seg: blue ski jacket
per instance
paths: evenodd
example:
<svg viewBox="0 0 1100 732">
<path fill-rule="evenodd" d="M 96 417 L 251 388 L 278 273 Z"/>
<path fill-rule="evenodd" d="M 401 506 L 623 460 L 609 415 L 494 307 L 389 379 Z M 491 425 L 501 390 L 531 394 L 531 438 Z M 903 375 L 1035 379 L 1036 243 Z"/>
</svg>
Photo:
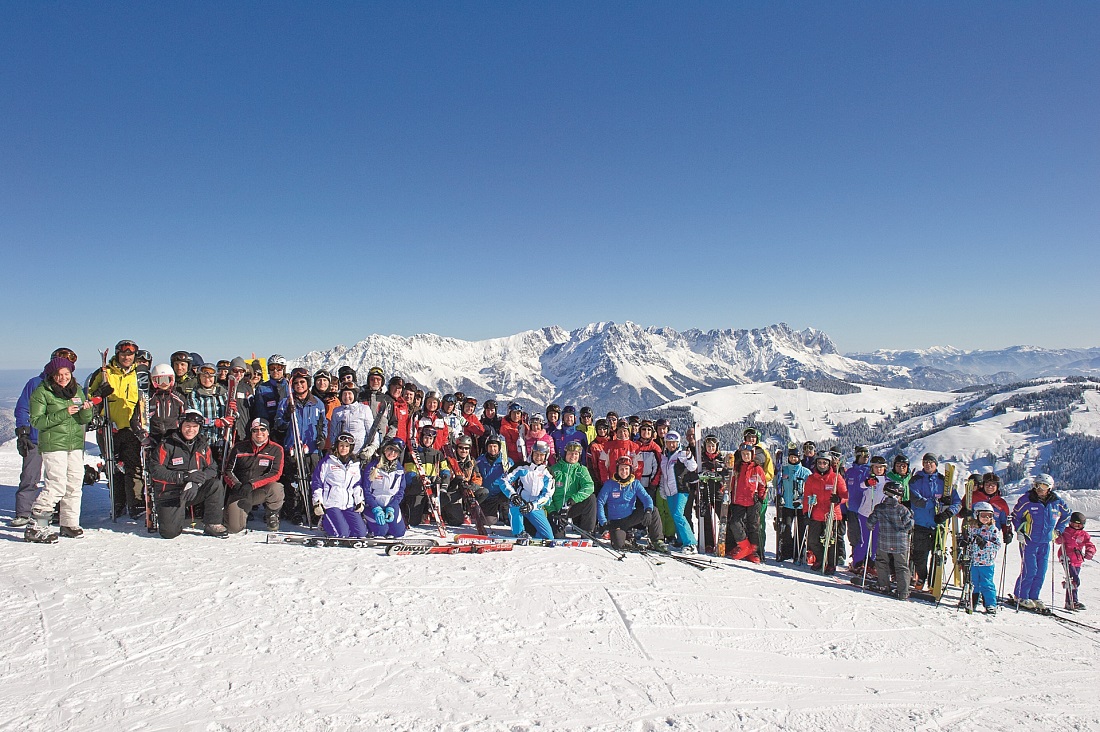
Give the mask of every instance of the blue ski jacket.
<svg viewBox="0 0 1100 732">
<path fill-rule="evenodd" d="M 45 374 L 43 370 L 39 375 L 28 380 L 16 404 L 14 415 L 16 423 L 16 428 L 23 427 L 30 427 L 30 438 L 37 446 L 38 440 L 38 431 L 31 425 L 29 409 L 30 403 L 30 396 L 35 390 L 45 379 Z"/>
<path fill-rule="evenodd" d="M 270 379 L 257 385 L 254 398 L 255 416 L 265 419 L 270 425 L 274 425 L 280 404 L 286 397 L 289 392 L 289 382 L 287 378 L 279 380 Z"/>
<path fill-rule="evenodd" d="M 937 502 L 942 498 L 944 487 L 944 476 L 937 472 L 930 474 L 922 470 L 915 473 L 910 480 L 909 486 L 910 494 L 910 502 L 913 512 L 915 525 L 925 528 L 932 529 L 936 528 L 935 515 L 941 508 L 950 511 L 951 515 L 957 515 L 961 509 L 961 500 L 957 491 L 952 490 L 948 501 L 943 503 Z"/>
<path fill-rule="evenodd" d="M 326 405 L 312 393 L 303 402 L 296 400 L 295 406 L 288 406 L 288 399 L 283 399 L 279 404 L 273 429 L 285 432 L 284 445 L 289 455 L 293 455 L 295 443 L 294 432 L 290 425 L 290 418 L 296 418 L 304 451 L 308 453 L 320 453 L 325 445 L 327 430 Z"/>
<path fill-rule="evenodd" d="M 654 502 L 639 480 L 635 479 L 631 483 L 624 485 L 612 479 L 605 482 L 600 491 L 597 501 L 597 520 L 600 525 L 606 524 L 610 520 L 620 520 L 629 516 L 635 509 L 637 502 L 640 500 L 645 510 L 650 510 L 654 508 Z"/>
<path fill-rule="evenodd" d="M 802 501 L 804 494 L 804 482 L 812 472 L 800 463 L 793 464 L 786 463 L 781 467 L 778 499 L 781 506 L 790 509 L 797 509 L 802 507 Z"/>
<path fill-rule="evenodd" d="M 1033 488 L 1020 497 L 1012 512 L 1012 523 L 1023 542 L 1028 544 L 1037 543 L 1049 543 L 1053 538 L 1054 532 L 1062 533 L 1068 524 L 1071 513 L 1065 500 L 1059 497 L 1052 489 L 1044 499 L 1040 499 Z"/>
</svg>

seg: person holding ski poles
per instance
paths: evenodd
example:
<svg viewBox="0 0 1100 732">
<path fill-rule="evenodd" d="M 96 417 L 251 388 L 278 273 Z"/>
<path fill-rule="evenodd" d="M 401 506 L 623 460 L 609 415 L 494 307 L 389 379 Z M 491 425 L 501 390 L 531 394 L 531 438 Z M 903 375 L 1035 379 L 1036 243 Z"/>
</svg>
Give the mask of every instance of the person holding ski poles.
<svg viewBox="0 0 1100 732">
<path fill-rule="evenodd" d="M 802 510 L 805 482 L 811 473 L 801 462 L 797 446 L 792 443 L 787 452 L 787 459 L 778 476 L 776 507 L 778 518 L 778 532 L 780 536 L 780 554 L 776 559 L 780 561 L 799 558 L 803 549 L 800 545 L 804 531 Z"/>
<path fill-rule="evenodd" d="M 813 553 L 812 570 L 832 574 L 836 571 L 838 530 L 841 517 L 841 506 L 847 498 L 847 489 L 843 478 L 835 471 L 831 457 L 825 453 L 815 457 L 813 474 L 805 481 L 804 512 L 807 513 L 810 524 L 809 533 L 809 551 Z M 833 516 L 832 535 L 825 537 L 829 514 Z M 826 544 L 828 544 L 828 556 L 826 556 Z"/>
<path fill-rule="evenodd" d="M 1078 589 L 1080 585 L 1080 571 L 1085 560 L 1092 560 L 1096 554 L 1096 545 L 1092 542 L 1090 533 L 1085 530 L 1086 519 L 1080 511 L 1071 514 L 1068 526 L 1054 542 L 1061 545 L 1058 554 L 1066 569 L 1067 576 L 1066 580 L 1070 583 L 1066 595 L 1066 610 L 1085 610 L 1085 605 L 1078 600 Z"/>
<path fill-rule="evenodd" d="M 1045 578 L 1049 556 L 1051 541 L 1059 537 L 1069 524 L 1070 512 L 1067 503 L 1053 491 L 1054 481 L 1050 474 L 1042 473 L 1034 478 L 1031 489 L 1020 497 L 1013 511 L 1011 520 L 1019 539 L 1021 554 L 1021 572 L 1015 584 L 1014 596 L 1020 607 L 1031 610 L 1046 611 L 1045 606 L 1039 597 Z"/>
<path fill-rule="evenodd" d="M 283 515 L 287 520 L 306 523 L 310 520 L 306 517 L 310 476 L 321 459 L 327 433 L 326 404 L 310 392 L 310 375 L 305 368 L 294 368 L 290 378 L 290 392 L 286 398 L 279 402 L 273 432 L 283 434 L 286 457 L 283 483 L 286 487 Z M 288 490 L 291 482 L 295 483 L 297 490 Z"/>
</svg>

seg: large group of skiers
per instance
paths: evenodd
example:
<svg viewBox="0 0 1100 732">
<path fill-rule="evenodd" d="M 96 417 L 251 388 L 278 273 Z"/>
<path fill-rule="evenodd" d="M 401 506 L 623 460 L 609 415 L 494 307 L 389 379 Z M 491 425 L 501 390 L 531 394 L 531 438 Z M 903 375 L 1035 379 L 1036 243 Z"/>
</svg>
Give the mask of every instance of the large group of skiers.
<svg viewBox="0 0 1100 732">
<path fill-rule="evenodd" d="M 1080 513 L 1071 513 L 1048 474 L 1040 474 L 1010 511 L 995 473 L 971 476 L 965 496 L 945 479 L 934 454 L 925 454 L 915 473 L 900 453 L 891 462 L 857 446 L 850 466 L 838 452 L 818 452 L 813 442 L 789 446 L 773 458 L 755 429 L 745 429 L 742 443 L 724 452 L 714 434 L 697 441 L 693 427 L 680 434 L 664 419 L 594 415 L 590 407 L 548 405 L 542 413 L 527 413 L 514 401 L 499 415 L 496 400 L 437 393 L 371 367 L 362 386 L 355 369 L 344 365 L 338 371 L 294 369 L 277 353 L 263 363 L 237 358 L 210 363 L 185 350 L 153 368 L 151 354 L 125 339 L 81 387 L 73 378 L 77 356 L 71 349 L 57 348 L 39 376 L 29 380 L 16 406 L 16 434 L 23 463 L 12 526 L 24 527 L 26 541 L 47 542 L 80 537 L 81 488 L 99 477 L 84 461 L 84 432 L 95 429 L 112 493 L 114 515 L 127 514 L 170 540 L 189 522 L 202 521 L 205 534 L 221 537 L 244 530 L 251 517 L 275 532 L 283 521 L 319 527 L 331 537 L 403 537 L 407 528 L 433 520 L 463 527 L 477 510 L 487 522 L 502 522 L 517 538 L 560 539 L 571 529 L 606 540 L 617 550 L 636 544 L 653 551 L 704 552 L 757 563 L 764 559 L 765 508 L 774 501 L 777 561 L 796 561 L 828 575 L 850 559 L 847 569 L 902 600 L 928 587 L 937 563 L 939 527 L 960 520 L 956 560 L 968 565 L 975 598 L 992 614 L 998 605 L 994 574 L 999 552 L 1018 536 L 1023 564 L 1013 592 L 1022 607 L 1039 610 L 1052 540 L 1071 578 L 1066 604 L 1076 606 L 1081 565 L 1096 553 Z"/>
</svg>

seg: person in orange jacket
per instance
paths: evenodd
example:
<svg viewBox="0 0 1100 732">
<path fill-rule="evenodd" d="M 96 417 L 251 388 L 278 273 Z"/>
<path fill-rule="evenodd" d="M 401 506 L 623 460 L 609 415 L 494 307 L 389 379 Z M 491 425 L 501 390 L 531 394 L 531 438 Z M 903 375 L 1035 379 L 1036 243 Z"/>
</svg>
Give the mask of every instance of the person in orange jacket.
<svg viewBox="0 0 1100 732">
<path fill-rule="evenodd" d="M 614 477 L 618 458 L 625 455 L 630 456 L 634 467 L 633 471 L 635 479 L 640 481 L 642 470 L 641 462 L 637 460 L 637 454 L 640 450 L 638 444 L 630 438 L 630 429 L 629 422 L 625 420 L 619 420 L 615 428 L 614 437 L 606 445 L 600 457 L 601 485 Z"/>
<path fill-rule="evenodd" d="M 815 457 L 813 473 L 806 479 L 804 490 L 803 511 L 809 518 L 809 551 L 813 553 L 812 567 L 816 571 L 821 571 L 823 561 L 825 574 L 835 573 L 837 558 L 838 527 L 842 517 L 842 507 L 848 496 L 846 484 L 843 476 L 837 473 L 829 455 L 822 454 Z M 834 518 L 833 533 L 829 556 L 825 558 L 823 540 L 827 518 L 831 512 Z"/>
</svg>

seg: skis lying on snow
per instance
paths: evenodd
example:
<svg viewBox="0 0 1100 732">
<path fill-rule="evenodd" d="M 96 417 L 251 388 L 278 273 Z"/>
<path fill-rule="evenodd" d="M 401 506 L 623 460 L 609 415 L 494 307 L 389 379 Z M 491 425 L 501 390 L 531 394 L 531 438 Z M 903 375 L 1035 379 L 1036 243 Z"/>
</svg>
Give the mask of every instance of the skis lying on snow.
<svg viewBox="0 0 1100 732">
<path fill-rule="evenodd" d="M 1100 633 L 1100 627 L 1094 626 L 1069 617 L 1063 613 L 1072 612 L 1059 609 L 1054 609 L 1047 607 L 1040 609 L 1031 609 L 1019 604 L 1019 610 L 1030 613 L 1052 618 L 1068 625 L 1091 631 L 1095 633 Z M 998 598 L 998 603 L 1007 609 L 1015 609 L 1017 606 L 1017 600 L 1011 595 L 1006 598 Z"/>
<path fill-rule="evenodd" d="M 390 556 L 405 556 L 435 554 L 458 554 L 467 553 L 480 554 L 494 552 L 511 551 L 514 545 L 512 542 L 501 542 L 495 541 L 490 543 L 469 543 L 463 544 L 451 543 L 429 546 L 419 544 L 399 543 L 391 544 L 386 547 L 386 554 Z"/>
<path fill-rule="evenodd" d="M 556 539 L 541 539 L 525 538 L 521 539 L 484 534 L 455 534 L 453 543 L 464 544 L 490 544 L 502 542 L 508 542 L 518 546 L 567 547 L 585 548 L 594 546 L 591 540 L 574 538 Z"/>
<path fill-rule="evenodd" d="M 286 544 L 316 547 L 341 547 L 358 548 L 381 547 L 389 546 L 397 543 L 431 547 L 438 546 L 439 542 L 433 538 L 421 538 L 413 537 L 391 538 L 374 537 L 360 538 L 346 538 L 276 532 L 267 533 L 266 544 Z"/>
</svg>

